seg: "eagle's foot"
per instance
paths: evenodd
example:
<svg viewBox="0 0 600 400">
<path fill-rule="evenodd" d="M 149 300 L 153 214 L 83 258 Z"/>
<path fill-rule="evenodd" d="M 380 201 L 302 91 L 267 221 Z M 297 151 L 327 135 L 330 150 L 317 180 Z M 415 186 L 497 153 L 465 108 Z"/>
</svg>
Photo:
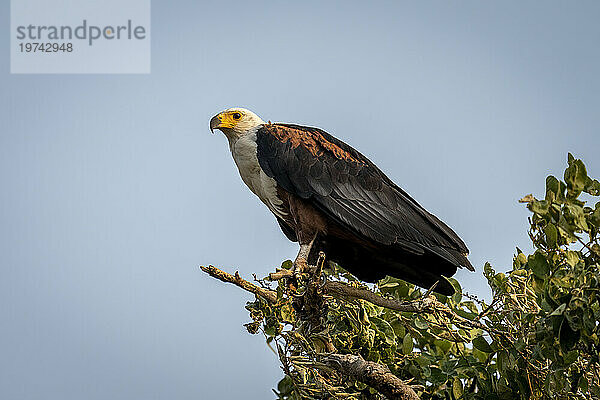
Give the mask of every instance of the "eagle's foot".
<svg viewBox="0 0 600 400">
<path fill-rule="evenodd" d="M 309 265 L 307 261 L 304 257 L 297 257 L 293 264 L 293 268 L 292 269 L 293 273 L 296 278 L 300 278 L 302 274 L 303 273 L 308 271 L 309 269 Z"/>
</svg>

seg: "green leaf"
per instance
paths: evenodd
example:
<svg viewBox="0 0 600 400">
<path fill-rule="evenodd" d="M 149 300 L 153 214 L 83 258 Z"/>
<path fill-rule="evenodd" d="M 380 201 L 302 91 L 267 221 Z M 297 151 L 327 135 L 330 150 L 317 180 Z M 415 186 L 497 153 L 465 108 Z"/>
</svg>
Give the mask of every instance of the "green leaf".
<svg viewBox="0 0 600 400">
<path fill-rule="evenodd" d="M 419 316 L 418 316 L 414 319 L 414 323 L 417 328 L 423 330 L 423 329 L 427 329 L 429 326 L 428 322 L 423 317 Z"/>
<path fill-rule="evenodd" d="M 513 262 L 513 269 L 521 269 L 527 262 L 527 256 L 523 253 L 517 248 L 518 252 L 518 254 L 514 257 Z"/>
<path fill-rule="evenodd" d="M 528 203 L 527 207 L 535 214 L 537 214 L 543 216 L 547 215 L 549 210 L 550 203 L 545 200 L 535 200 L 529 203 Z"/>
<path fill-rule="evenodd" d="M 574 362 L 579 358 L 579 351 L 575 350 L 571 350 L 564 356 L 563 360 L 566 365 L 572 364 Z"/>
<path fill-rule="evenodd" d="M 583 207 L 577 204 L 567 204 L 564 208 L 564 215 L 567 221 L 575 227 L 585 231 L 589 230 L 588 229 L 583 208 Z"/>
<path fill-rule="evenodd" d="M 579 255 L 577 252 L 569 250 L 568 252 L 567 250 L 567 255 L 566 260 L 568 264 L 572 267 L 574 267 L 580 260 Z"/>
<path fill-rule="evenodd" d="M 461 380 L 457 377 L 455 377 L 453 381 L 452 388 L 452 392 L 454 396 L 457 400 L 461 398 L 463 394 L 463 388 Z"/>
<path fill-rule="evenodd" d="M 405 334 L 405 329 L 404 325 L 401 320 L 397 319 L 391 320 L 391 324 L 396 335 L 396 336 L 404 338 Z"/>
<path fill-rule="evenodd" d="M 486 262 L 484 265 L 484 275 L 487 279 L 491 279 L 495 274 L 495 270 L 494 270 L 489 262 Z"/>
<path fill-rule="evenodd" d="M 383 336 L 385 341 L 390 345 L 395 344 L 396 336 L 393 327 L 386 321 L 380 318 L 376 317 L 372 317 L 371 320 Z"/>
<path fill-rule="evenodd" d="M 581 160 L 577 159 L 569 159 L 569 165 L 565 171 L 564 176 L 565 183 L 567 184 L 567 197 L 572 198 L 577 198 L 584 189 L 588 180 L 587 172 L 585 166 Z"/>
<path fill-rule="evenodd" d="M 486 362 L 489 355 L 489 353 L 486 353 L 481 351 L 476 348 L 473 349 L 473 354 L 476 359 L 480 362 L 482 363 Z"/>
<path fill-rule="evenodd" d="M 283 321 L 293 323 L 294 321 L 294 312 L 292 308 L 289 304 L 283 304 L 280 309 L 281 317 Z"/>
<path fill-rule="evenodd" d="M 446 280 L 452 285 L 456 292 L 462 293 L 462 289 L 460 283 L 455 279 L 451 277 L 447 277 Z"/>
<path fill-rule="evenodd" d="M 472 340 L 472 342 L 474 347 L 480 351 L 484 352 L 485 353 L 493 353 L 494 351 L 489 344 L 485 339 L 483 336 L 479 336 Z"/>
<path fill-rule="evenodd" d="M 563 303 L 554 310 L 550 315 L 550 316 L 563 315 L 564 311 L 565 310 L 567 305 L 564 303 Z"/>
<path fill-rule="evenodd" d="M 562 351 L 566 353 L 574 347 L 580 338 L 580 331 L 573 331 L 570 326 L 566 318 L 562 322 L 560 329 L 559 336 L 559 340 Z"/>
<path fill-rule="evenodd" d="M 452 345 L 452 342 L 445 340 L 434 340 L 433 344 L 439 348 L 443 354 L 447 354 L 450 349 Z"/>
<path fill-rule="evenodd" d="M 404 282 L 399 282 L 399 285 L 397 289 L 396 288 L 396 293 L 400 299 L 403 299 L 407 297 L 409 292 L 409 286 Z"/>
<path fill-rule="evenodd" d="M 594 212 L 590 215 L 589 220 L 590 223 L 597 228 L 600 228 L 600 202 L 599 202 L 597 203 L 596 203 Z"/>
<path fill-rule="evenodd" d="M 544 233 L 546 237 L 546 244 L 551 248 L 555 248 L 557 244 L 558 236 L 558 232 L 556 227 L 554 224 L 548 223 L 544 229 Z"/>
<path fill-rule="evenodd" d="M 292 391 L 294 387 L 294 385 L 292 380 L 287 374 L 284 378 L 280 380 L 277 386 L 277 390 L 278 390 L 280 394 L 285 396 L 291 394 Z"/>
<path fill-rule="evenodd" d="M 560 190 L 560 184 L 558 180 L 553 176 L 548 176 L 546 179 L 546 197 L 545 199 L 550 202 L 555 200 Z"/>
<path fill-rule="evenodd" d="M 444 278 L 452 285 L 455 290 L 455 293 L 450 297 L 457 305 L 462 299 L 462 289 L 459 282 L 456 279 L 448 277 L 449 278 Z"/>
<path fill-rule="evenodd" d="M 600 194 L 600 181 L 596 180 L 589 179 L 584 190 L 587 193 L 593 196 L 599 196 Z"/>
<path fill-rule="evenodd" d="M 422 354 L 416 358 L 416 361 L 421 367 L 428 366 L 434 362 L 434 361 L 432 358 Z"/>
<path fill-rule="evenodd" d="M 266 326 L 264 330 L 265 334 L 269 336 L 276 336 L 279 332 L 280 331 L 279 327 L 274 325 L 269 325 L 271 326 Z"/>
<path fill-rule="evenodd" d="M 578 388 L 584 393 L 586 393 L 588 390 L 589 385 L 588 382 L 587 378 L 585 376 L 581 376 L 578 383 Z"/>
<path fill-rule="evenodd" d="M 536 252 L 528 257 L 528 265 L 531 269 L 534 274 L 535 275 L 540 278 L 545 278 L 548 274 L 550 269 L 547 261 L 544 255 L 540 252 Z"/>
<path fill-rule="evenodd" d="M 412 353 L 413 347 L 413 343 L 411 335 L 408 332 L 403 339 L 402 350 L 405 355 L 408 355 Z"/>
<path fill-rule="evenodd" d="M 378 289 L 390 287 L 394 287 L 398 285 L 398 283 L 393 281 L 392 278 L 393 277 L 387 276 L 386 277 L 382 279 L 377 282 Z"/>
</svg>

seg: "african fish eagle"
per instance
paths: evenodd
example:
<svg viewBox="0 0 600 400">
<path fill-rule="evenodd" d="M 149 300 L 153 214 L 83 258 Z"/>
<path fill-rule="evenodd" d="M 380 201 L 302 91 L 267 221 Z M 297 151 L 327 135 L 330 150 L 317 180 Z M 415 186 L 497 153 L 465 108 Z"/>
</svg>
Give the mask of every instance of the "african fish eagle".
<svg viewBox="0 0 600 400">
<path fill-rule="evenodd" d="M 364 281 L 375 282 L 389 274 L 428 289 L 437 282 L 435 291 L 448 295 L 454 293 L 453 286 L 441 276 L 449 277 L 456 273 L 457 267 L 473 268 L 467 258 L 468 250 L 465 244 L 453 230 L 435 216 L 427 211 L 403 190 L 390 180 L 377 166 L 355 149 L 321 129 L 284 123 L 266 123 L 253 112 L 242 108 L 230 108 L 214 116 L 210 121 L 210 130 L 220 129 L 228 139 L 229 147 L 243 181 L 275 216 L 284 234 L 292 241 L 299 243 L 300 249 L 293 266 L 303 271 L 319 251 L 324 251 L 327 257 Z"/>
</svg>

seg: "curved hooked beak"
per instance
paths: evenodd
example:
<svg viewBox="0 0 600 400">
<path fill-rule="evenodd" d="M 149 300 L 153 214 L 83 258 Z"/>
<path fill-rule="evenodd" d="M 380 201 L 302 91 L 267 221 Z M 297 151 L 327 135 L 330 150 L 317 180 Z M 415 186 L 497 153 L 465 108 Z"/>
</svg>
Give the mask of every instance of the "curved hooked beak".
<svg viewBox="0 0 600 400">
<path fill-rule="evenodd" d="M 220 114 L 218 114 L 211 118 L 210 123 L 210 130 L 214 135 L 214 129 L 217 129 L 221 127 L 221 122 Z"/>
</svg>

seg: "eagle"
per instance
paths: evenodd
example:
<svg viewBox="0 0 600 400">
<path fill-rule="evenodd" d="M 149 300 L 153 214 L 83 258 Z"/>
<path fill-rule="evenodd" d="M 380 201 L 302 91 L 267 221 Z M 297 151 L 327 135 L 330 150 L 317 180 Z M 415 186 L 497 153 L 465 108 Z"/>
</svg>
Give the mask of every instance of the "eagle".
<svg viewBox="0 0 600 400">
<path fill-rule="evenodd" d="M 374 283 L 388 275 L 399 278 L 427 289 L 433 287 L 436 292 L 447 295 L 454 293 L 452 285 L 444 278 L 454 275 L 459 267 L 474 270 L 467 258 L 468 250 L 465 244 L 451 228 L 416 202 L 411 196 L 393 182 L 370 160 L 355 149 L 321 129 L 293 124 L 264 122 L 258 115 L 244 108 L 230 108 L 215 115 L 210 121 L 210 131 L 221 130 L 227 138 L 231 153 L 243 181 L 274 215 L 282 231 L 289 240 L 299 243 L 300 248 L 293 265 L 295 270 L 304 271 L 320 251 L 324 251 L 329 260 L 338 264 L 361 280 Z"/>
</svg>

